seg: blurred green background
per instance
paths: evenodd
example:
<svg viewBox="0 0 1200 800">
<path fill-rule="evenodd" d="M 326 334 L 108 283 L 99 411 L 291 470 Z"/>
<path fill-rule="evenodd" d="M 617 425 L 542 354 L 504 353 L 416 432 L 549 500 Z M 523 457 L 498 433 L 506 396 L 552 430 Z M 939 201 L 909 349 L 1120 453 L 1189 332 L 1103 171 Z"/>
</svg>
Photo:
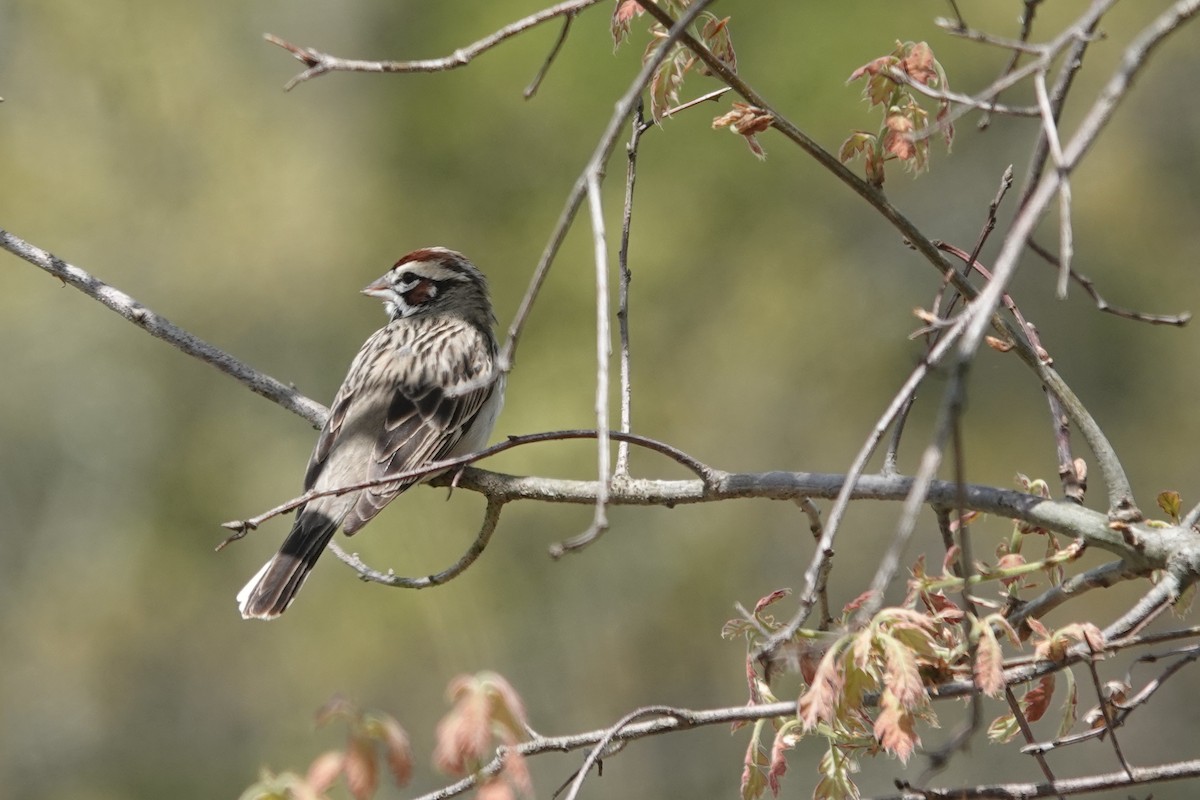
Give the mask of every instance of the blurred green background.
<svg viewBox="0 0 1200 800">
<path fill-rule="evenodd" d="M 741 645 L 718 638 L 733 605 L 800 582 L 812 550 L 806 521 L 793 505 L 751 501 L 674 509 L 613 509 L 611 532 L 584 554 L 551 563 L 546 547 L 585 528 L 590 508 L 510 505 L 484 558 L 450 586 L 418 593 L 365 585 L 328 557 L 288 615 L 271 625 L 241 621 L 232 597 L 287 532 L 285 519 L 214 555 L 222 520 L 250 516 L 295 494 L 315 435 L 307 424 L 149 336 L 22 261 L 0 255 L 0 794 L 25 798 L 235 797 L 263 768 L 301 769 L 341 733 L 311 730 L 312 713 L 336 691 L 396 714 L 415 740 L 418 792 L 446 783 L 428 763 L 446 682 L 460 672 L 497 669 L 525 696 L 534 728 L 556 734 L 605 727 L 639 704 L 736 705 L 745 701 Z M 541 6 L 533 1 L 179 2 L 7 0 L 0 10 L 0 225 L 130 293 L 163 316 L 326 403 L 360 342 L 384 320 L 379 306 L 356 291 L 411 248 L 439 243 L 463 250 L 489 274 L 502 326 L 509 322 L 570 186 L 639 63 L 646 22 L 635 23 L 635 43 L 613 53 L 605 3 L 583 14 L 539 94 L 520 97 L 559 32 L 555 22 L 481 56 L 469 68 L 427 76 L 333 75 L 281 92 L 300 64 L 260 38 L 264 31 L 350 58 L 440 57 Z M 842 471 L 920 352 L 911 309 L 928 304 L 938 278 L 879 217 L 778 135 L 761 137 L 770 157 L 760 164 L 733 135 L 709 130 L 717 104 L 685 113 L 643 138 L 632 243 L 635 430 L 671 442 L 719 468 Z M 1200 105 L 1194 99 L 1200 40 L 1194 25 L 1165 44 L 1074 182 L 1077 264 L 1113 303 L 1161 313 L 1200 309 Z M 1165 488 L 1199 500 L 1198 330 L 1154 328 L 1099 314 L 1075 286 L 1067 302 L 1054 301 L 1052 272 L 1031 258 L 1014 290 L 1062 370 L 1119 447 L 1144 508 Z M 960 91 L 987 84 L 1006 55 L 946 37 L 931 22 L 947 5 L 925 3 L 717 3 L 731 16 L 743 76 L 831 150 L 851 129 L 878 125 L 846 76 L 900 39 L 928 39 Z M 569 239 L 526 330 L 496 436 L 593 425 L 594 281 L 586 222 Z M 893 169 L 887 194 L 929 234 L 970 249 L 1006 164 L 1022 177 L 1035 124 L 998 118 L 983 134 L 965 118 L 952 156 L 935 149 L 933 173 L 916 181 Z M 1056 465 L 1042 393 L 1015 359 L 986 351 L 974 371 L 967 424 L 970 479 L 1010 487 L 1015 471 L 1053 479 Z M 746 738 L 717 728 L 640 742 L 612 760 L 586 790 L 593 797 L 735 797 Z M 373 565 L 416 576 L 445 567 L 473 538 L 484 503 L 477 495 L 415 489 L 350 544 Z M 1195 756 L 1197 675 L 1175 679 L 1142 715 L 1158 727 L 1125 748 L 1139 764 Z M 855 507 L 843 532 L 831 593 L 836 607 L 858 594 L 891 530 L 897 506 Z M 595 458 L 589 444 L 518 448 L 487 465 L 516 473 L 588 478 Z M 1090 97 L 1116 63 L 1120 45 L 1164 4 L 1125 4 L 1105 22 L 1114 39 L 1092 47 L 1076 96 Z M 1037 779 L 1032 764 L 981 743 L 943 781 Z M 1012 36 L 1022 2 L 960 2 L 972 24 Z M 801 744 L 786 782 L 789 796 L 809 795 L 821 744 Z M 532 765 L 543 798 L 568 776 L 582 756 L 544 756 Z M 1117 767 L 1099 744 L 1052 761 L 1065 774 Z M 909 426 L 904 465 L 911 467 L 937 405 L 929 390 Z M 1087 612 L 1103 625 L 1145 586 L 1089 601 Z M 618 229 L 623 163 L 618 150 L 606 189 L 610 232 Z M 862 775 L 864 791 L 888 791 L 901 765 L 879 762 Z M 682 477 L 675 464 L 636 453 L 635 475 Z M 1043 8 L 1039 31 L 1049 35 L 1085 3 Z M 986 556 L 1007 525 L 982 525 L 977 552 Z M 914 547 L 937 554 L 936 532 L 927 527 Z M 1188 787 L 1164 785 L 1155 797 L 1191 797 Z M 694 78 L 686 97 L 713 88 Z"/>
</svg>

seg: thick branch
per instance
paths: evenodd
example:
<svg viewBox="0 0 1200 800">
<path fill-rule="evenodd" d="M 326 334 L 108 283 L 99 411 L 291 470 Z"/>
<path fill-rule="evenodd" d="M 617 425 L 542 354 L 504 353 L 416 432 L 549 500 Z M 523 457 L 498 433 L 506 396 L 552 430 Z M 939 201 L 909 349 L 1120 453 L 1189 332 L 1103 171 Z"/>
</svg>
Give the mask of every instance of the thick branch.
<svg viewBox="0 0 1200 800">
<path fill-rule="evenodd" d="M 1087 542 L 1131 559 L 1127 564 L 1132 571 L 1163 567 L 1179 561 L 1182 553 L 1200 554 L 1200 543 L 1186 528 L 1147 528 L 1131 525 L 1115 530 L 1106 515 L 1067 501 L 1047 500 L 1030 494 L 968 483 L 962 496 L 966 508 L 1023 522 Z M 612 485 L 608 498 L 609 505 L 671 506 L 749 498 L 793 501 L 803 497 L 832 499 L 842 491 L 847 477 L 841 474 L 775 471 L 756 473 L 718 473 L 710 484 L 697 480 L 666 480 L 632 479 Z M 593 481 L 526 477 L 466 468 L 456 486 L 508 501 L 522 500 L 574 504 L 595 504 L 598 485 Z M 903 476 L 862 475 L 848 496 L 855 500 L 904 501 L 913 489 L 914 478 Z M 958 486 L 952 481 L 933 480 L 924 501 L 931 506 L 955 507 L 959 501 Z"/>
</svg>

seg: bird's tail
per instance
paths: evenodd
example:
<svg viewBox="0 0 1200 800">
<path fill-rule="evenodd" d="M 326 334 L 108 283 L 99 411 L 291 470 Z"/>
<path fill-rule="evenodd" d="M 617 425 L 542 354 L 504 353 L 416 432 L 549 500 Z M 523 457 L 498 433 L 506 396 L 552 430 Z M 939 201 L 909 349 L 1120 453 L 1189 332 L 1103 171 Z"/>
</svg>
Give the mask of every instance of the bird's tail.
<svg viewBox="0 0 1200 800">
<path fill-rule="evenodd" d="M 237 595 L 238 608 L 243 618 L 274 619 L 286 610 L 337 530 L 339 522 L 320 512 L 301 512 L 279 552 L 259 570 Z"/>
</svg>

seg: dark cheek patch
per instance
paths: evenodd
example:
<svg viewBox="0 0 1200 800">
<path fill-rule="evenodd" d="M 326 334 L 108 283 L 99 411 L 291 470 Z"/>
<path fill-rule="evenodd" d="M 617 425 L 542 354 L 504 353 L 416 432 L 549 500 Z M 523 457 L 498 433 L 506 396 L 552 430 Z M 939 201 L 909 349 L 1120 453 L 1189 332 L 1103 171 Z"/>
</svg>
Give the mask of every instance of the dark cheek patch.
<svg viewBox="0 0 1200 800">
<path fill-rule="evenodd" d="M 427 303 L 436 295 L 436 287 L 431 281 L 425 280 L 421 280 L 414 287 L 403 293 L 404 299 L 407 305 L 413 308 L 418 307 Z"/>
</svg>

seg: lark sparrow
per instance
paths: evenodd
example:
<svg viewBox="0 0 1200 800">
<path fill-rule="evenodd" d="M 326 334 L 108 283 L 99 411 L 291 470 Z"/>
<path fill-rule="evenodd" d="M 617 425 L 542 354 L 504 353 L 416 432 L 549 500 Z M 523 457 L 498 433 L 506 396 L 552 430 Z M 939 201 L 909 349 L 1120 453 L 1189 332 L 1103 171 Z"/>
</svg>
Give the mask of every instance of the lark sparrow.
<svg viewBox="0 0 1200 800">
<path fill-rule="evenodd" d="M 336 489 L 416 468 L 431 462 L 483 449 L 503 404 L 503 375 L 495 375 L 497 346 L 492 330 L 495 320 L 483 274 L 460 253 L 440 247 L 419 249 L 401 258 L 390 271 L 361 291 L 384 301 L 390 320 L 361 347 L 336 395 L 309 462 L 304 481 L 304 491 Z M 297 519 L 279 551 L 238 594 L 237 601 L 243 618 L 272 619 L 285 611 L 338 528 L 351 536 L 418 479 L 402 479 L 375 487 L 316 498 L 297 510 Z"/>
</svg>

